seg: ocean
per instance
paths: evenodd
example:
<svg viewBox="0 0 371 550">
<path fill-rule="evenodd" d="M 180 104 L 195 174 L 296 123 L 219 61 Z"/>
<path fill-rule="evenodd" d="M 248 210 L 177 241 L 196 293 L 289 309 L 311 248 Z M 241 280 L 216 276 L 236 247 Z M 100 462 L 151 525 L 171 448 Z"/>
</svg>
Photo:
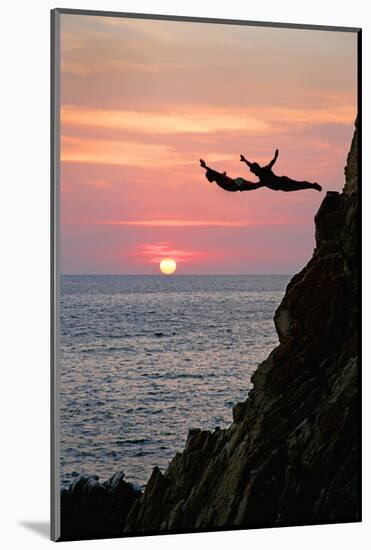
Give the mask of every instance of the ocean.
<svg viewBox="0 0 371 550">
<path fill-rule="evenodd" d="M 80 474 L 97 474 L 103 481 L 119 470 L 125 470 L 125 479 L 142 488 L 148 480 L 154 466 L 164 470 L 175 453 L 183 449 L 190 428 L 210 429 L 227 427 L 232 422 L 232 405 L 245 399 L 251 386 L 250 378 L 257 366 L 278 343 L 273 320 L 274 313 L 284 294 L 290 276 L 276 275 L 187 276 L 142 276 L 136 275 L 94 276 L 62 275 L 61 280 L 60 427 L 61 447 L 61 484 L 65 487 Z"/>
</svg>

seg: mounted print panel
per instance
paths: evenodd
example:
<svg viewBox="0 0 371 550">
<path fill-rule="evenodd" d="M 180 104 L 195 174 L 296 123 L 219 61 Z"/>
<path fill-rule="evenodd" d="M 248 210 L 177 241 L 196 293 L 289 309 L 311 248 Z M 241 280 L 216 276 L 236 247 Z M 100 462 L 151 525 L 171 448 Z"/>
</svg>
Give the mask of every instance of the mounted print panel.
<svg viewBox="0 0 371 550">
<path fill-rule="evenodd" d="M 53 226 L 52 443 L 52 539 L 68 540 L 360 521 L 360 183 L 360 29 L 66 10 L 52 11 L 52 207 Z"/>
</svg>

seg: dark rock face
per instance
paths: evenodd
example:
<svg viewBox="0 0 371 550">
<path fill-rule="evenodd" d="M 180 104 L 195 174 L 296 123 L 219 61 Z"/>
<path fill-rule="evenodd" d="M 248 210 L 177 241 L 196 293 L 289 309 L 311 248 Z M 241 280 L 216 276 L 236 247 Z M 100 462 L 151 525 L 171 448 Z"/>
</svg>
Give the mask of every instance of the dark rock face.
<svg viewBox="0 0 371 550">
<path fill-rule="evenodd" d="M 245 402 L 235 405 L 233 413 L 233 424 L 226 430 L 205 431 L 197 430 L 190 431 L 185 450 L 175 456 L 164 474 L 156 467 L 143 494 L 136 502 L 126 518 L 124 533 L 165 530 L 210 529 L 223 527 L 264 526 L 352 521 L 359 521 L 358 438 L 358 328 L 357 187 L 357 133 L 356 129 L 345 171 L 346 183 L 342 193 L 328 192 L 316 216 L 316 247 L 312 258 L 304 269 L 291 280 L 274 318 L 280 344 L 258 368 L 252 378 L 254 386 Z"/>
<path fill-rule="evenodd" d="M 95 477 L 81 478 L 66 491 L 62 492 L 61 503 L 62 538 L 87 538 L 163 531 L 285 525 L 353 521 L 360 521 L 358 466 L 359 441 L 358 430 L 359 397 L 358 384 L 358 307 L 357 138 L 356 129 L 345 169 L 346 182 L 342 193 L 328 192 L 316 216 L 316 247 L 312 258 L 304 269 L 291 280 L 274 318 L 280 344 L 257 369 L 252 378 L 253 386 L 246 401 L 233 408 L 233 423 L 226 431 L 216 428 L 214 432 L 191 429 L 184 451 L 175 455 L 164 475 L 156 466 L 143 494 L 124 481 L 122 471 L 102 485 Z"/>
<path fill-rule="evenodd" d="M 118 472 L 105 483 L 100 483 L 97 476 L 81 477 L 67 489 L 61 491 L 61 529 L 62 539 L 74 539 L 107 537 L 121 535 L 127 514 L 140 494 L 132 485 L 123 480 L 124 472 Z"/>
</svg>

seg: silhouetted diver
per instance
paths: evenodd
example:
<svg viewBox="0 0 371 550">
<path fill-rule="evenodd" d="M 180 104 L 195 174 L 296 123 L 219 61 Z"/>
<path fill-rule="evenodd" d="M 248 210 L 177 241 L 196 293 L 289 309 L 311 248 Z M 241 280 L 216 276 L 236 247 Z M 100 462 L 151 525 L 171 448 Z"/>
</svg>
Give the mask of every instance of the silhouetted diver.
<svg viewBox="0 0 371 550">
<path fill-rule="evenodd" d="M 272 172 L 272 167 L 277 159 L 279 152 L 277 148 L 273 159 L 266 165 L 262 167 L 256 162 L 252 163 L 247 160 L 241 153 L 240 157 L 240 161 L 246 163 L 249 167 L 251 172 L 255 174 L 259 178 L 259 182 L 264 186 L 276 191 L 280 190 L 287 192 L 308 189 L 315 189 L 320 192 L 323 188 L 317 183 L 311 183 L 307 181 L 297 181 L 285 176 L 278 176 Z"/>
<path fill-rule="evenodd" d="M 226 173 L 227 172 L 221 173 L 216 171 L 207 166 L 204 160 L 200 158 L 200 165 L 207 170 L 206 171 L 205 175 L 208 181 L 217 183 L 218 186 L 227 191 L 235 192 L 236 191 L 247 191 L 257 189 L 265 185 L 259 182 L 256 183 L 250 182 L 240 177 L 235 179 L 230 178 Z"/>
</svg>

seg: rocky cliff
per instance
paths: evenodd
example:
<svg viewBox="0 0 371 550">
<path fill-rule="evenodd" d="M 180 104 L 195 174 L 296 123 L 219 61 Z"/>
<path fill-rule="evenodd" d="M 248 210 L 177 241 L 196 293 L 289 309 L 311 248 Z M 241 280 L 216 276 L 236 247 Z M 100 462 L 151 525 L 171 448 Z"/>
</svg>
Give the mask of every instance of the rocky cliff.
<svg viewBox="0 0 371 550">
<path fill-rule="evenodd" d="M 342 193 L 328 191 L 315 218 L 316 230 L 316 248 L 307 266 L 290 281 L 281 304 L 275 313 L 275 323 L 280 343 L 257 369 L 252 378 L 253 386 L 245 402 L 237 404 L 233 410 L 233 424 L 227 429 L 213 431 L 191 430 L 184 451 L 175 456 L 165 473 L 155 467 L 143 494 L 134 496 L 129 513 L 121 517 L 122 534 L 143 532 L 265 526 L 354 521 L 360 520 L 358 465 L 359 428 L 358 355 L 358 301 L 357 138 L 356 129 L 345 171 L 346 182 Z"/>
</svg>

